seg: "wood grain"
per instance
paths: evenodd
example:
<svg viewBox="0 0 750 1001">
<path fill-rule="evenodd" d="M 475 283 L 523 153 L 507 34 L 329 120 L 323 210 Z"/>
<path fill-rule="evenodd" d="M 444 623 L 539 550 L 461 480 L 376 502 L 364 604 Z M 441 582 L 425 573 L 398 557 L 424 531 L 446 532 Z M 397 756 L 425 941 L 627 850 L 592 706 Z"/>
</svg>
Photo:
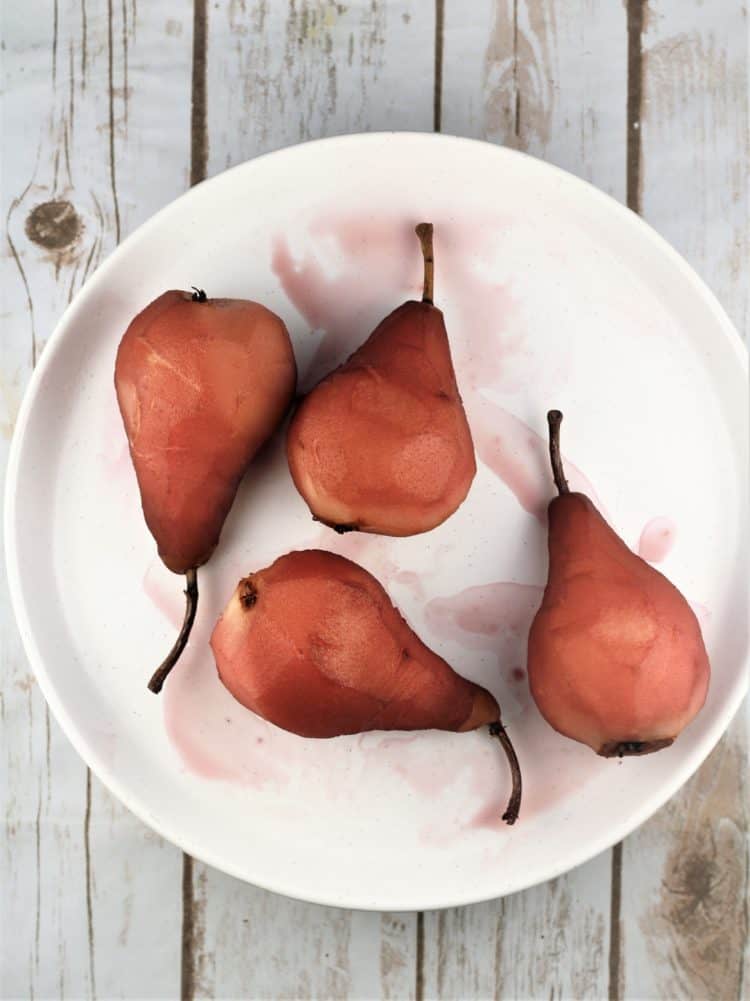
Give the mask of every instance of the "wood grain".
<svg viewBox="0 0 750 1001">
<path fill-rule="evenodd" d="M 502 0 L 477 4 L 475 30 L 465 32 L 463 6 L 455 0 L 446 0 L 442 105 L 444 129 L 494 141 L 541 157 L 566 168 L 624 201 L 626 190 L 627 37 L 624 8 L 604 2 L 586 2 L 573 7 L 563 0 Z M 424 916 L 424 997 L 567 998 L 602 998 L 608 996 L 610 973 L 611 852 L 550 883 L 500 901 Z"/>
<path fill-rule="evenodd" d="M 105 0 L 34 0 L 4 13 L 3 199 L 7 222 L 7 247 L 2 259 L 4 334 L 2 339 L 3 425 L 8 434 L 29 372 L 68 301 L 119 238 L 185 187 L 187 164 L 190 23 L 186 3 L 135 5 Z M 179 853 L 144 828 L 92 778 L 51 717 L 22 654 L 7 600 L 2 574 L 3 723 L 2 738 L 7 765 L 4 797 L 8 835 L 2 866 L 3 905 L 3 996 L 63 997 L 138 996 L 146 989 L 164 997 L 174 993 L 179 975 Z M 151 98 L 157 77 L 164 104 Z"/>
<path fill-rule="evenodd" d="M 358 0 L 344 4 L 323 0 L 300 0 L 288 5 L 259 0 L 223 0 L 210 4 L 208 30 L 208 103 L 209 143 L 208 168 L 210 175 L 257 154 L 308 139 L 360 131 L 412 129 L 432 130 L 434 66 L 434 12 L 431 6 L 414 0 L 396 0 L 386 3 Z"/>
<path fill-rule="evenodd" d="M 192 986 L 195 998 L 317 998 L 334 999 L 357 998 L 409 998 L 414 996 L 414 916 L 353 912 L 301 903 L 248 886 L 196 863 L 194 880 L 195 918 L 195 948 Z"/>
<path fill-rule="evenodd" d="M 606 998 L 608 973 L 609 857 L 604 854 L 576 872 L 499 901 L 425 915 L 425 998 L 530 998 L 545 997 L 585 999 Z"/>
<path fill-rule="evenodd" d="M 114 236 L 123 237 L 184 190 L 188 184 L 192 5 L 189 0 L 173 0 L 168 4 L 96 3 L 88 3 L 88 50 L 95 53 L 106 21 L 108 62 L 110 141 L 109 176 L 113 202 L 117 207 Z M 137 997 L 147 993 L 167 997 L 177 996 L 180 973 L 181 896 L 180 891 L 181 853 L 141 824 L 94 779 L 92 786 L 89 844 L 91 904 L 97 991 L 103 997 Z M 104 85 L 102 76 L 91 75 L 92 96 Z M 100 171 L 107 161 L 100 160 L 96 168 Z M 157 87 L 161 100 L 153 100 Z"/>
<path fill-rule="evenodd" d="M 642 50 L 642 91 L 638 204 L 643 215 L 682 253 L 714 289 L 742 332 L 747 332 L 748 294 L 748 237 L 747 24 L 739 3 L 702 5 L 698 0 L 650 0 L 643 23 Z M 622 997 L 742 998 L 747 992 L 748 900 L 748 727 L 746 709 L 696 775 L 664 809 L 625 842 L 623 856 Z"/>
<path fill-rule="evenodd" d="M 539 156 L 584 178 L 623 201 L 625 194 L 625 121 L 627 82 L 625 9 L 604 0 L 588 0 L 575 4 L 559 0 L 479 0 L 473 5 L 472 30 L 466 31 L 463 5 L 457 0 L 446 0 L 443 83 L 443 130 L 489 140 Z"/>
</svg>

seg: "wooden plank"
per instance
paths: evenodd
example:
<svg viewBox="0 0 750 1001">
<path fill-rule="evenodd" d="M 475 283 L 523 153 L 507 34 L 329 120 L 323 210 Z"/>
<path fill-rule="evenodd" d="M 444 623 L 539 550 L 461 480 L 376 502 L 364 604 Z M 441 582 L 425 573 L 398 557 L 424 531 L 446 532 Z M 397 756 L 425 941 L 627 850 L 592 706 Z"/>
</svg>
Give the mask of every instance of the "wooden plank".
<svg viewBox="0 0 750 1001">
<path fill-rule="evenodd" d="M 467 27 L 463 7 L 457 0 L 446 0 L 441 119 L 445 132 L 469 134 L 528 152 L 568 169 L 621 199 L 625 199 L 626 91 L 626 46 L 625 15 L 621 6 L 593 0 L 572 7 L 564 0 L 484 0 L 474 5 L 471 30 Z M 473 907 L 424 915 L 424 997 L 444 998 L 467 997 L 529 998 L 544 997 L 602 998 L 608 995 L 612 853 L 606 853 L 559 879 L 505 899 Z"/>
<path fill-rule="evenodd" d="M 117 173 L 110 175 L 119 223 L 119 234 L 122 238 L 188 187 L 192 50 L 192 0 L 160 0 L 154 4 L 107 4 L 107 34 L 113 39 L 108 72 L 112 93 L 111 116 L 113 144 L 111 150 Z M 89 829 L 96 984 L 102 997 L 176 996 L 179 989 L 181 941 L 181 851 L 154 835 L 94 780 Z M 105 4 L 96 4 L 93 28 L 104 24 Z M 159 100 L 153 98 L 158 86 Z"/>
<path fill-rule="evenodd" d="M 86 860 L 83 835 L 86 803 L 86 769 L 51 719 L 21 650 L 8 602 L 4 572 L 2 576 L 3 723 L 2 736 L 6 762 L 4 797 L 8 835 L 2 864 L 4 965 L 3 992 L 9 996 L 53 996 L 67 993 L 91 994 L 91 968 L 88 945 L 89 926 L 86 907 Z M 50 18 L 32 7 L 5 24 L 3 119 L 3 206 L 8 225 L 8 252 L 2 258 L 4 313 L 2 372 L 7 410 L 2 419 L 9 435 L 18 404 L 44 334 L 66 302 L 71 274 L 67 247 L 53 248 L 65 243 L 65 220 L 71 216 L 64 206 L 70 191 L 64 164 L 64 111 L 51 97 L 49 52 L 56 52 L 54 77 L 58 76 L 57 50 L 54 46 L 55 26 Z M 58 201 L 48 210 L 31 214 L 38 205 Z M 26 226 L 30 218 L 33 241 L 27 237 Z M 54 225 L 61 218 L 64 231 Z"/>
<path fill-rule="evenodd" d="M 681 251 L 717 293 L 742 332 L 746 333 L 748 316 L 747 55 L 745 15 L 740 2 L 706 5 L 697 0 L 651 0 L 642 28 L 640 106 L 636 133 L 640 135 L 637 206 L 645 217 Z M 623 854 L 623 931 L 620 993 L 629 997 L 735 998 L 747 996 L 748 926 L 747 900 L 750 887 L 748 864 L 748 712 L 746 707 L 711 756 L 684 789 L 654 818 L 626 841 Z"/>
<path fill-rule="evenodd" d="M 120 4 L 105 0 L 57 0 L 53 7 L 41 0 L 34 0 L 4 13 L 3 196 L 8 225 L 8 253 L 2 257 L 4 335 L 2 340 L 3 426 L 9 434 L 21 393 L 33 363 L 68 301 L 119 238 L 186 186 L 189 107 L 190 24 L 188 3 Z M 4 949 L 3 996 L 82 997 L 177 993 L 180 942 L 179 853 L 149 833 L 93 779 L 52 719 L 28 670 L 4 592 L 0 598 L 4 670 L 2 739 L 7 760 L 5 798 L 8 841 L 2 864 Z M 161 102 L 151 99 L 158 76 Z"/>
<path fill-rule="evenodd" d="M 644 24 L 642 67 L 641 156 L 639 207 L 645 218 L 681 252 L 711 287 L 744 337 L 748 338 L 750 293 L 748 285 L 748 213 L 749 209 L 747 89 L 748 85 L 747 14 L 739 0 L 706 6 L 698 0 L 652 0 Z"/>
<path fill-rule="evenodd" d="M 312 2 L 269 4 L 260 0 L 220 0 L 207 8 L 205 70 L 206 117 L 194 114 L 194 163 L 203 155 L 209 174 L 261 153 L 307 139 L 359 131 L 396 128 L 430 130 L 433 116 L 434 13 L 415 0 L 384 4 L 361 0 L 350 3 Z M 416 915 L 354 913 L 299 903 L 234 881 L 197 862 L 186 862 L 186 926 L 182 997 L 337 998 L 414 997 L 416 971 Z"/>
<path fill-rule="evenodd" d="M 218 997 L 287 998 L 406 998 L 414 996 L 414 922 L 411 915 L 370 914 L 309 905 L 253 888 L 194 862 L 194 952 L 190 996 L 209 999 Z"/>
<path fill-rule="evenodd" d="M 325 0 L 300 0 L 291 4 L 270 4 L 264 0 L 221 0 L 210 5 L 208 24 L 208 172 L 212 174 L 260 153 L 310 139 L 360 131 L 432 129 L 434 58 L 434 13 L 430 6 L 414 0 L 396 0 L 386 3 L 358 0 L 344 4 Z"/>
<path fill-rule="evenodd" d="M 461 0 L 446 0 L 442 100 L 442 130 L 449 133 L 473 136 L 526 152 L 571 171 L 621 200 L 625 199 L 624 175 L 626 80 L 625 10 L 604 0 L 583 0 L 575 6 L 564 0 L 475 0 L 469 28 Z"/>
<path fill-rule="evenodd" d="M 574 873 L 499 901 L 425 915 L 424 998 L 459 998 L 604 998 L 607 993 L 609 914 L 609 857 L 605 854 Z"/>
</svg>

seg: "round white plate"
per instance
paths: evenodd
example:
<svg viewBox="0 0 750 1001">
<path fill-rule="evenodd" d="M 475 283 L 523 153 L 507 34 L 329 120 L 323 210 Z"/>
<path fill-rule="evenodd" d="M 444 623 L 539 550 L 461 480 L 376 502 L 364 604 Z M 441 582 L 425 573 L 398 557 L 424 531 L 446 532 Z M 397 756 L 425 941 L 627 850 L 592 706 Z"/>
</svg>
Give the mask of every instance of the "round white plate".
<svg viewBox="0 0 750 1001">
<path fill-rule="evenodd" d="M 436 135 L 380 134 L 319 141 L 258 158 L 191 190 L 127 239 L 73 301 L 43 354 L 19 417 L 8 475 L 6 542 L 13 601 L 27 653 L 55 715 L 90 768 L 146 823 L 199 859 L 261 886 L 315 902 L 376 909 L 434 908 L 497 897 L 560 874 L 621 839 L 668 799 L 709 753 L 740 703 L 746 683 L 745 353 L 724 312 L 686 263 L 637 217 L 580 180 L 531 158 L 490 145 Z M 290 327 L 304 384 L 357 347 L 385 314 L 419 291 L 421 266 L 413 225 L 424 218 L 436 224 L 436 301 L 444 310 L 459 378 L 481 462 L 470 495 L 455 517 L 425 536 L 403 539 L 337 535 L 314 524 L 290 480 L 279 434 L 247 474 L 213 560 L 200 571 L 201 605 L 189 648 L 159 698 L 146 691 L 147 679 L 173 641 L 182 611 L 182 580 L 162 568 L 144 523 L 112 386 L 116 346 L 131 317 L 165 289 L 199 285 L 211 296 L 250 297 L 279 312 Z M 525 788 L 521 819 L 513 829 L 500 822 L 509 780 L 502 752 L 487 734 L 370 734 L 325 741 L 306 741 L 273 728 L 237 705 L 218 683 L 208 643 L 211 628 L 239 579 L 289 549 L 322 546 L 350 555 L 378 576 L 418 633 L 457 668 L 497 694 L 523 767 Z M 643 759 L 605 760 L 550 730 L 530 702 L 524 669 L 525 638 L 546 574 L 544 506 L 553 493 L 544 444 L 546 410 L 564 410 L 563 447 L 569 461 L 585 473 L 616 530 L 659 564 L 698 609 L 714 669 L 708 703 L 671 749 Z"/>
</svg>

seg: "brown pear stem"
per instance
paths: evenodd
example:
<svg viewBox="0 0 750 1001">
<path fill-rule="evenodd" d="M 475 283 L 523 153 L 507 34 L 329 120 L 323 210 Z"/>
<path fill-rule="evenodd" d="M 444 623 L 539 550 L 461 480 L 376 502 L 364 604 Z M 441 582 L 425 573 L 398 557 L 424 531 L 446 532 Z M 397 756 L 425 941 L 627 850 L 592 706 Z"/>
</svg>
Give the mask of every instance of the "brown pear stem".
<svg viewBox="0 0 750 1001">
<path fill-rule="evenodd" d="M 560 427 L 563 417 L 562 411 L 556 410 L 550 410 L 547 415 L 549 430 L 549 451 L 554 481 L 560 495 L 571 492 L 565 476 L 560 449 Z"/>
<path fill-rule="evenodd" d="M 197 302 L 204 303 L 208 301 L 207 296 L 205 290 L 199 288 L 195 286 L 190 286 L 193 290 L 192 301 Z"/>
<path fill-rule="evenodd" d="M 165 659 L 152 676 L 148 684 L 149 690 L 156 694 L 160 692 L 167 677 L 177 662 L 188 641 L 196 615 L 198 601 L 197 568 L 191 568 L 186 571 L 186 587 L 185 591 L 186 601 L 186 610 L 181 630 L 173 647 Z"/>
<path fill-rule="evenodd" d="M 519 763 L 513 746 L 502 723 L 498 721 L 489 725 L 489 731 L 491 735 L 498 738 L 508 759 L 512 781 L 512 791 L 506 809 L 501 819 L 512 826 L 518 818 L 522 795 L 522 777 Z"/>
<path fill-rule="evenodd" d="M 424 262 L 424 280 L 422 301 L 428 304 L 433 305 L 434 285 L 434 264 L 433 241 L 433 224 L 423 222 L 416 226 L 415 231 L 420 241 Z"/>
</svg>

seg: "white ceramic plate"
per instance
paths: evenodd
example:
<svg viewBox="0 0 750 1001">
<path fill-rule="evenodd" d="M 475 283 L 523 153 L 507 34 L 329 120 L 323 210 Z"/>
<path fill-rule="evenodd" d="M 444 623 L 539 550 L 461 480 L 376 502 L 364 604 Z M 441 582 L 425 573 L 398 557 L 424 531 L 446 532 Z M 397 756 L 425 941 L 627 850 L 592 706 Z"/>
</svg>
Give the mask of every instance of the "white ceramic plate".
<svg viewBox="0 0 750 1001">
<path fill-rule="evenodd" d="M 6 541 L 12 595 L 26 650 L 53 711 L 83 758 L 118 797 L 153 828 L 201 860 L 258 885 L 311 901 L 378 909 L 433 908 L 497 897 L 560 874 L 620 840 L 668 799 L 709 753 L 740 703 L 746 683 L 745 353 L 724 312 L 686 263 L 638 218 L 582 181 L 533 159 L 491 145 L 434 135 L 386 134 L 338 138 L 287 149 L 240 166 L 188 192 L 125 241 L 71 304 L 43 354 L 19 417 L 8 477 Z M 393 307 L 419 291 L 420 257 L 412 226 L 424 218 L 436 224 L 436 301 L 445 311 L 460 382 L 481 462 L 469 499 L 455 516 L 428 536 L 391 540 L 355 535 L 340 538 L 314 524 L 290 481 L 279 435 L 247 475 L 212 562 L 200 571 L 201 601 L 191 645 L 158 699 L 146 690 L 146 679 L 173 641 L 182 609 L 181 580 L 162 568 L 143 520 L 113 390 L 113 363 L 118 342 L 131 317 L 165 288 L 200 285 L 211 295 L 250 297 L 281 313 L 291 330 L 302 374 L 344 358 Z M 524 770 L 525 794 L 520 822 L 512 830 L 498 820 L 509 788 L 503 755 L 487 734 L 377 734 L 315 742 L 280 732 L 239 707 L 219 684 L 206 640 L 239 577 L 291 549 L 314 545 L 350 554 L 379 577 L 417 631 L 458 669 L 497 694 Z M 607 761 L 551 731 L 530 703 L 524 670 L 525 636 L 546 575 L 544 507 L 552 493 L 543 440 L 546 410 L 553 405 L 564 410 L 563 447 L 570 461 L 586 472 L 613 524 L 628 542 L 654 558 L 699 610 L 714 668 L 709 700 L 701 714 L 670 750 L 642 759 Z"/>
</svg>

